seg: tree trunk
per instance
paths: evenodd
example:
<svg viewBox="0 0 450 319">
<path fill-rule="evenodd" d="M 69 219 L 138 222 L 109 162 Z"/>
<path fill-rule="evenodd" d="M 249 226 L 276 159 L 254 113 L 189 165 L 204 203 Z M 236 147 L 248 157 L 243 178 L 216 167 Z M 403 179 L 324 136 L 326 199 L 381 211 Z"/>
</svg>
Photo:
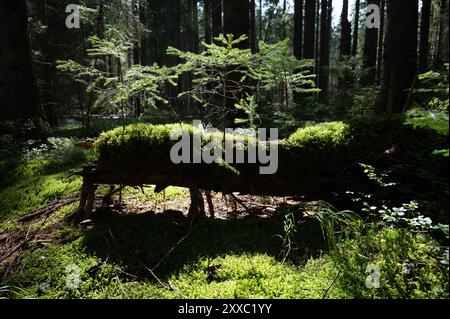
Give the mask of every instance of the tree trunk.
<svg viewBox="0 0 450 319">
<path fill-rule="evenodd" d="M 204 34 L 205 42 L 209 44 L 212 42 L 212 38 L 211 19 L 211 0 L 203 0 L 203 4 L 204 6 L 203 10 L 204 18 Z"/>
<path fill-rule="evenodd" d="M 386 5 L 385 0 L 381 0 L 380 9 L 380 27 L 378 41 L 377 65 L 377 75 L 376 77 L 378 86 L 380 83 L 381 85 L 382 68 L 383 64 L 383 50 L 384 40 L 385 18 L 385 7 Z"/>
<path fill-rule="evenodd" d="M 420 36 L 419 59 L 419 73 L 425 73 L 428 67 L 429 47 L 429 40 L 430 22 L 431 4 L 431 0 L 422 0 L 421 22 L 420 25 Z"/>
<path fill-rule="evenodd" d="M 42 26 L 46 26 L 47 28 L 41 31 L 36 37 L 36 41 L 39 46 L 39 50 L 41 54 L 39 65 L 35 66 L 37 82 L 40 82 L 39 87 L 41 105 L 50 126 L 54 127 L 58 125 L 58 120 L 55 107 L 56 105 L 53 101 L 53 91 L 52 80 L 54 75 L 53 71 L 51 55 L 50 56 L 49 37 L 48 20 L 47 11 L 47 0 L 41 0 L 37 2 L 36 13 L 37 17 Z"/>
<path fill-rule="evenodd" d="M 257 34 L 256 29 L 256 7 L 255 0 L 250 0 L 250 35 L 250 40 L 252 53 L 256 53 L 259 51 Z"/>
<path fill-rule="evenodd" d="M 352 55 L 355 56 L 356 56 L 358 47 L 359 27 L 360 9 L 360 0 L 356 0 L 355 5 L 355 12 L 354 29 L 353 36 Z"/>
<path fill-rule="evenodd" d="M 294 55 L 297 59 L 301 59 L 302 57 L 303 32 L 303 0 L 295 0 L 294 5 L 294 36 L 293 43 Z"/>
<path fill-rule="evenodd" d="M 249 0 L 227 0 L 223 2 L 224 18 L 224 32 L 226 35 L 233 34 L 235 40 L 244 35 L 248 36 L 249 30 Z M 240 81 L 242 74 L 238 72 L 229 73 L 225 82 L 224 96 L 228 97 L 224 101 L 224 109 L 225 115 L 223 123 L 225 128 L 228 127 L 234 127 L 237 116 L 235 105 L 239 100 L 245 96 L 244 92 L 240 92 L 239 94 L 231 94 L 230 91 L 236 91 L 236 83 Z M 248 38 L 236 45 L 237 48 L 242 49 L 250 49 L 250 42 Z"/>
<path fill-rule="evenodd" d="M 376 70 L 377 55 L 378 35 L 378 28 L 365 28 L 365 40 L 363 52 L 363 68 L 362 85 L 367 86 L 375 84 Z M 380 4 L 380 0 L 368 0 L 368 6 L 373 4 L 379 6 Z"/>
<path fill-rule="evenodd" d="M 387 1 L 387 29 L 384 46 L 384 62 L 383 75 L 381 89 L 377 104 L 377 113 L 403 113 L 409 106 L 407 102 L 409 93 L 415 81 L 417 66 L 418 10 L 418 0 L 397 0 L 395 1 Z"/>
<path fill-rule="evenodd" d="M 32 69 L 31 52 L 29 39 L 27 19 L 26 0 L 2 0 L 0 3 L 0 37 L 2 44 L 0 47 L 0 68 L 1 72 L 0 83 L 0 120 L 23 119 L 40 119 L 44 118 L 39 99 L 38 89 L 35 82 Z"/>
<path fill-rule="evenodd" d="M 140 46 L 140 62 L 143 66 L 148 64 L 148 55 L 146 50 L 147 46 L 147 36 L 145 32 L 141 35 Z M 139 19 L 143 26 L 147 28 L 146 22 L 147 24 L 146 13 L 146 6 L 140 3 L 139 8 Z"/>
<path fill-rule="evenodd" d="M 212 28 L 212 34 L 213 38 L 220 36 L 218 35 L 222 33 L 223 33 L 222 24 L 222 1 L 220 0 L 211 0 L 211 8 Z"/>
<path fill-rule="evenodd" d="M 283 0 L 282 18 L 284 20 L 285 17 L 287 12 L 287 0 Z M 282 31 L 282 40 L 286 39 L 287 37 L 287 25 L 285 24 L 283 24 Z"/>
<path fill-rule="evenodd" d="M 331 15 L 332 0 L 322 0 L 321 4 L 320 33 L 320 41 L 319 64 L 319 74 L 318 83 L 321 90 L 319 94 L 319 101 L 326 102 L 328 98 L 329 88 L 329 68 L 330 46 L 330 27 L 331 23 L 330 19 Z"/>
<path fill-rule="evenodd" d="M 192 9 L 191 16 L 191 26 L 192 30 L 191 39 L 191 43 L 192 51 L 196 53 L 200 52 L 199 51 L 199 36 L 198 15 L 198 5 L 197 0 L 191 0 L 191 11 Z"/>
<path fill-rule="evenodd" d="M 435 68 L 440 69 L 443 67 L 443 63 L 448 61 L 448 0 L 440 0 L 439 5 L 439 30 L 438 34 L 436 58 L 433 64 Z"/>
<path fill-rule="evenodd" d="M 319 70 L 320 48 L 319 43 L 320 45 L 320 19 L 321 17 L 320 12 L 320 8 L 321 4 L 320 1 L 316 1 L 315 16 L 316 19 L 315 24 L 315 33 L 314 38 L 315 36 L 314 47 L 314 55 L 315 65 L 314 69 L 315 77 L 315 83 L 318 84 L 319 82 Z M 317 100 L 319 96 L 319 93 L 315 92 L 315 99 Z"/>
<path fill-rule="evenodd" d="M 239 38 L 240 36 L 249 34 L 249 0 L 227 0 L 223 2 L 224 18 L 224 34 L 233 34 L 235 39 Z M 240 48 L 245 49 L 250 48 L 250 43 L 248 39 L 236 45 Z"/>
<path fill-rule="evenodd" d="M 342 11 L 341 16 L 341 28 L 340 49 L 340 56 L 346 56 L 350 55 L 351 51 L 351 24 L 348 20 L 348 0 L 344 0 L 343 3 Z"/>
<path fill-rule="evenodd" d="M 316 0 L 305 0 L 305 7 L 304 30 L 304 41 L 303 54 L 303 58 L 308 59 L 314 59 L 315 42 L 315 38 L 316 10 Z"/>
<path fill-rule="evenodd" d="M 262 40 L 263 38 L 263 14 L 262 12 L 263 8 L 263 4 L 262 0 L 259 0 L 259 39 Z"/>
</svg>

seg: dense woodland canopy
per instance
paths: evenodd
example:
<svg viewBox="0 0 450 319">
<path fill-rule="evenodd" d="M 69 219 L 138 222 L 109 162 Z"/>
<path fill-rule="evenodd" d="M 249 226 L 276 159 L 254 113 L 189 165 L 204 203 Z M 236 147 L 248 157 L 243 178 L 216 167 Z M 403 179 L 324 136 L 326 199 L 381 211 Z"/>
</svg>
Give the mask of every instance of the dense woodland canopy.
<svg viewBox="0 0 450 319">
<path fill-rule="evenodd" d="M 111 298 L 448 298 L 448 142 L 449 0 L 0 0 L 0 267 L 0 297 Z M 279 128 L 278 144 L 280 168 L 273 176 L 258 175 L 254 166 L 219 163 L 203 166 L 178 166 L 168 160 L 171 145 L 170 129 L 184 125 L 193 133 L 192 121 L 199 119 L 206 127 L 239 128 L 237 137 L 249 142 L 248 131 L 260 128 Z M 373 266 L 380 270 L 381 289 L 367 289 L 367 271 Z M 81 285 L 70 286 L 62 277 L 81 270 Z M 156 174 L 158 183 L 148 187 L 148 178 Z M 79 17 L 66 8 L 76 3 Z M 79 18 L 79 28 L 67 27 Z"/>
<path fill-rule="evenodd" d="M 5 41 L 2 45 L 2 69 L 6 75 L 2 80 L 1 119 L 22 119 L 38 117 L 52 127 L 56 126 L 63 117 L 76 115 L 87 121 L 91 114 L 113 114 L 118 112 L 100 92 L 107 90 L 109 98 L 119 89 L 117 83 L 111 85 L 107 80 L 123 82 L 136 65 L 144 66 L 173 67 L 184 60 L 167 52 L 169 47 L 198 54 L 207 50 L 202 43 L 214 43 L 220 34 L 233 34 L 234 38 L 247 37 L 234 46 L 243 50 L 248 49 L 265 64 L 286 69 L 289 76 L 295 75 L 291 60 L 269 61 L 270 57 L 259 51 L 267 45 L 279 45 L 280 55 L 290 59 L 291 53 L 297 60 L 310 59 L 314 62 L 309 70 L 320 91 L 312 94 L 293 92 L 293 83 L 279 81 L 270 87 L 263 80 L 248 84 L 251 88 L 247 93 L 255 97 L 259 106 L 268 106 L 267 112 L 281 112 L 298 120 L 311 120 L 310 111 L 329 105 L 335 105 L 328 111 L 341 118 L 355 111 L 353 94 L 369 100 L 362 102 L 366 109 L 359 111 L 373 113 L 403 113 L 413 107 L 417 101 L 409 92 L 421 86 L 416 76 L 431 69 L 445 71 L 444 63 L 448 60 L 448 1 L 419 1 L 404 1 L 350 1 L 343 1 L 339 21 L 332 22 L 334 9 L 331 1 L 175 1 L 80 1 L 81 29 L 67 29 L 64 25 L 67 15 L 65 8 L 71 1 L 2 1 L 1 31 Z M 195 100 L 179 98 L 179 94 L 189 90 L 195 80 L 190 72 L 172 73 L 177 76 L 174 83 L 158 83 L 158 92 L 167 102 L 145 100 L 142 92 L 130 94 L 123 106 L 126 114 L 144 115 L 150 106 L 173 109 L 180 116 L 191 116 L 203 106 Z M 380 27 L 366 28 L 366 6 L 375 5 L 380 7 Z M 74 61 L 83 69 L 57 68 L 61 61 Z M 102 75 L 103 79 L 90 88 L 89 80 Z M 18 84 L 23 88 L 23 92 L 9 94 Z M 70 81 L 66 73 L 78 76 L 77 81 Z M 292 108 L 285 109 L 292 99 Z M 232 108 L 236 100 L 227 104 Z M 170 76 L 173 69 L 165 73 Z M 287 45 L 289 50 L 280 47 Z"/>
</svg>

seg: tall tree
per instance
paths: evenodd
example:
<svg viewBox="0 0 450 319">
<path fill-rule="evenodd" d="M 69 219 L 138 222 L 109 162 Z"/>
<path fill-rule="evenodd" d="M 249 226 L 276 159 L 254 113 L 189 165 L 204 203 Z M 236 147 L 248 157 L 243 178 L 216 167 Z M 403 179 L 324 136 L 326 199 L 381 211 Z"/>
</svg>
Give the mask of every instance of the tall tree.
<svg viewBox="0 0 450 319">
<path fill-rule="evenodd" d="M 352 54 L 354 57 L 357 53 L 358 48 L 359 28 L 360 8 L 360 0 L 356 0 L 355 5 L 355 15 L 354 20 L 353 37 L 352 50 Z"/>
<path fill-rule="evenodd" d="M 1 72 L 0 81 L 0 119 L 35 119 L 43 117 L 39 97 L 38 89 L 35 82 L 32 68 L 31 51 L 29 41 L 26 0 L 2 0 L 0 3 L 0 37 L 2 41 L 0 48 L 0 68 Z"/>
<path fill-rule="evenodd" d="M 251 48 L 252 52 L 255 53 L 259 51 L 258 45 L 258 41 L 256 27 L 256 5 L 255 0 L 250 0 L 250 29 L 249 33 Z"/>
<path fill-rule="evenodd" d="M 350 55 L 351 51 L 351 24 L 348 20 L 348 0 L 344 0 L 341 15 L 341 19 L 340 24 L 341 28 L 340 49 L 340 56 L 346 56 Z"/>
<path fill-rule="evenodd" d="M 220 0 L 211 0 L 211 10 L 212 30 L 212 34 L 213 38 L 217 37 L 223 32 L 222 23 L 222 1 Z"/>
<path fill-rule="evenodd" d="M 379 31 L 378 42 L 377 65 L 377 77 L 376 75 L 377 84 L 381 83 L 382 70 L 383 58 L 383 43 L 384 39 L 385 19 L 385 10 L 386 4 L 385 0 L 381 0 L 380 5 L 380 27 Z"/>
<path fill-rule="evenodd" d="M 365 33 L 365 37 L 363 53 L 363 66 L 364 72 L 362 78 L 362 85 L 371 85 L 375 83 L 376 71 L 378 36 L 378 28 L 372 27 L 370 28 L 366 26 Z M 368 0 L 367 5 L 373 5 L 380 6 L 380 0 Z"/>
<path fill-rule="evenodd" d="M 223 26 L 225 34 L 233 34 L 236 39 L 243 35 L 249 35 L 249 0 L 227 0 L 223 2 L 224 20 L 223 18 L 224 23 Z M 248 39 L 238 44 L 238 48 L 250 48 L 250 43 Z"/>
<path fill-rule="evenodd" d="M 282 16 L 281 16 L 283 21 L 287 13 L 287 0 L 283 0 Z M 283 24 L 282 31 L 282 35 L 281 35 L 283 40 L 287 38 L 287 25 L 285 24 Z"/>
<path fill-rule="evenodd" d="M 204 38 L 206 43 L 210 44 L 212 41 L 212 36 L 211 17 L 211 0 L 203 0 L 203 5 L 204 25 Z"/>
<path fill-rule="evenodd" d="M 401 113 L 405 111 L 409 105 L 410 101 L 409 99 L 411 90 L 413 89 L 416 76 L 417 65 L 418 19 L 418 0 L 398 0 L 394 1 L 387 1 L 387 29 L 384 44 L 384 65 L 381 89 L 377 103 L 377 113 Z"/>
<path fill-rule="evenodd" d="M 449 0 L 439 0 L 439 27 L 435 60 L 433 64 L 435 68 L 442 68 L 444 62 L 448 62 L 448 51 L 449 45 L 448 47 L 449 17 Z"/>
<path fill-rule="evenodd" d="M 319 94 L 319 98 L 322 102 L 326 102 L 328 98 L 329 90 L 329 68 L 330 50 L 331 16 L 332 4 L 332 0 L 322 0 L 321 4 L 320 23 L 320 41 L 319 64 L 318 84 L 321 91 Z"/>
<path fill-rule="evenodd" d="M 52 94 L 53 91 L 52 82 L 54 74 L 53 73 L 54 68 L 52 67 L 50 47 L 49 43 L 48 12 L 47 14 L 48 5 L 47 0 L 41 0 L 36 3 L 36 16 L 40 23 L 41 29 L 39 33 L 38 31 L 36 42 L 38 42 L 40 55 L 38 56 L 39 62 L 35 68 L 35 74 L 40 94 L 40 99 L 42 107 L 49 124 L 53 127 L 58 124 L 57 116 Z"/>
<path fill-rule="evenodd" d="M 430 19 L 431 9 L 431 0 L 422 0 L 421 20 L 420 27 L 420 36 L 419 59 L 419 72 L 424 72 L 428 69 L 429 46 Z"/>
<path fill-rule="evenodd" d="M 316 18 L 316 0 L 305 0 L 305 7 L 304 30 L 304 36 L 303 57 L 306 59 L 314 59 L 315 43 Z"/>
<path fill-rule="evenodd" d="M 191 20 L 192 30 L 191 39 L 192 51 L 198 53 L 199 51 L 199 37 L 198 8 L 198 4 L 197 0 L 191 0 Z"/>
<path fill-rule="evenodd" d="M 146 32 L 142 32 L 140 42 L 140 51 L 141 49 L 140 56 L 140 61 L 141 65 L 147 65 L 148 63 L 147 44 L 147 34 Z M 147 6 L 145 3 L 141 2 L 139 4 L 139 20 L 142 24 L 144 28 L 147 27 L 147 16 L 146 12 Z"/>
<path fill-rule="evenodd" d="M 246 34 L 247 39 L 237 44 L 236 47 L 242 49 L 250 49 L 250 42 L 248 38 L 249 30 L 249 6 L 250 8 L 249 0 L 225 0 L 223 4 L 224 17 L 223 22 L 223 27 L 225 35 L 232 34 L 236 39 Z M 245 97 L 244 91 L 239 93 L 240 94 L 231 93 L 234 92 L 237 84 L 240 80 L 243 74 L 238 70 L 246 66 L 238 65 L 233 67 L 228 67 L 227 72 L 226 84 L 225 86 L 227 90 L 225 94 L 227 97 L 225 106 L 228 110 L 223 121 L 224 128 L 227 127 L 235 127 L 235 120 L 238 116 L 237 110 L 235 108 L 235 104 Z"/>
<path fill-rule="evenodd" d="M 295 0 L 294 3 L 294 35 L 293 44 L 294 54 L 297 59 L 301 59 L 302 57 L 303 32 L 303 0 Z"/>
<path fill-rule="evenodd" d="M 259 0 L 259 33 L 259 38 L 260 40 L 263 39 L 263 1 L 261 0 Z"/>
</svg>

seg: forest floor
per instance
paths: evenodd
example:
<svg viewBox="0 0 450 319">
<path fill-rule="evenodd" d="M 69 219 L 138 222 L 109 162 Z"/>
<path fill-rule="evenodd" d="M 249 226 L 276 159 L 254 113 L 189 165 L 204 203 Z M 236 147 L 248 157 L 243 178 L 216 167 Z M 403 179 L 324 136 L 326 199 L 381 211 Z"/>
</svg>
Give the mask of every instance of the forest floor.
<svg viewBox="0 0 450 319">
<path fill-rule="evenodd" d="M 119 298 L 232 298 L 236 297 L 255 298 L 320 298 L 337 273 L 330 259 L 321 253 L 319 247 L 324 247 L 319 226 L 311 222 L 304 226 L 304 235 L 311 243 L 303 242 L 301 246 L 293 245 L 291 253 L 302 256 L 302 260 L 293 258 L 285 262 L 282 241 L 283 229 L 283 216 L 280 212 L 295 208 L 300 202 L 283 198 L 239 197 L 242 204 L 220 194 L 213 194 L 215 218 L 201 218 L 192 223 L 187 217 L 189 198 L 187 190 L 173 187 L 160 194 L 154 194 L 151 186 L 143 190 L 130 188 L 124 189 L 122 204 L 117 200 L 102 208 L 99 196 L 92 224 L 81 226 L 70 223 L 68 218 L 77 206 L 77 196 L 58 201 L 68 205 L 53 210 L 54 204 L 48 204 L 49 210 L 39 209 L 4 222 L 0 234 L 0 257 L 3 293 L 16 297 L 28 297 L 59 298 L 66 297 Z M 71 266 L 80 270 L 80 281 L 76 290 L 66 286 L 72 270 Z M 347 297 L 342 290 L 337 288 L 326 292 L 329 297 Z"/>
<path fill-rule="evenodd" d="M 415 235 L 389 230 L 373 236 L 362 236 L 360 241 L 349 239 L 343 243 L 348 256 L 340 261 L 333 254 L 324 238 L 320 224 L 314 217 L 319 203 L 290 198 L 242 196 L 236 194 L 239 202 L 221 194 L 213 194 L 215 218 L 198 218 L 193 221 L 187 217 L 189 194 L 186 189 L 170 187 L 157 195 L 150 186 L 140 189 L 128 187 L 123 190 L 120 202 L 117 194 L 112 202 L 103 204 L 99 196 L 91 224 L 82 225 L 73 222 L 70 217 L 77 208 L 82 179 L 72 173 L 94 157 L 91 151 L 74 150 L 73 145 L 60 137 L 73 135 L 79 129 L 59 130 L 54 140 L 50 140 L 51 147 L 38 145 L 20 160 L 0 159 L 0 170 L 4 177 L 0 189 L 0 297 L 15 298 L 335 298 L 448 297 L 448 276 L 441 275 L 435 259 L 427 256 L 428 247 L 433 247 L 430 241 Z M 417 263 L 430 265 L 405 287 L 405 279 L 394 272 L 386 281 L 385 289 L 369 289 L 366 285 L 366 264 L 372 259 L 377 263 L 396 261 L 389 270 L 396 269 L 400 272 L 411 258 Z M 398 238 L 402 256 L 399 263 L 389 249 L 370 244 L 385 242 L 387 238 Z M 109 190 L 102 186 L 97 193 L 104 194 Z"/>
</svg>

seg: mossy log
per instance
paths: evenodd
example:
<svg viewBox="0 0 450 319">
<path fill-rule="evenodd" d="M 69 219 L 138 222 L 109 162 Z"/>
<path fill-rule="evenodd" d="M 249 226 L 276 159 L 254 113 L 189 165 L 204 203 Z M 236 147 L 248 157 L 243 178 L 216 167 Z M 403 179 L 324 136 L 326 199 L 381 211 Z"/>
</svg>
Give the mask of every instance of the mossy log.
<svg viewBox="0 0 450 319">
<path fill-rule="evenodd" d="M 171 133 L 177 125 L 154 125 L 138 124 L 116 129 L 102 134 L 95 144 L 99 157 L 97 161 L 83 170 L 84 181 L 81 206 L 90 214 L 95 185 L 108 184 L 134 186 L 157 185 L 156 189 L 161 190 L 170 185 L 189 188 L 195 192 L 200 189 L 228 193 L 237 192 L 243 194 L 281 196 L 302 196 L 318 197 L 325 194 L 353 189 L 363 183 L 367 183 L 367 179 L 358 163 L 374 165 L 381 169 L 389 169 L 394 178 L 422 185 L 421 176 L 400 163 L 413 160 L 416 165 L 435 165 L 437 159 L 432 154 L 433 149 L 438 149 L 447 142 L 444 138 L 437 138 L 432 132 L 422 129 L 415 129 L 399 120 L 388 120 L 373 118 L 353 120 L 348 123 L 334 122 L 315 125 L 300 129 L 285 140 L 275 141 L 278 145 L 278 171 L 272 175 L 259 175 L 259 164 L 173 164 L 169 156 L 171 147 L 177 142 L 170 139 Z M 234 138 L 243 140 L 243 148 L 250 139 L 240 136 Z M 184 126 L 192 134 L 195 130 L 189 126 Z"/>
</svg>

